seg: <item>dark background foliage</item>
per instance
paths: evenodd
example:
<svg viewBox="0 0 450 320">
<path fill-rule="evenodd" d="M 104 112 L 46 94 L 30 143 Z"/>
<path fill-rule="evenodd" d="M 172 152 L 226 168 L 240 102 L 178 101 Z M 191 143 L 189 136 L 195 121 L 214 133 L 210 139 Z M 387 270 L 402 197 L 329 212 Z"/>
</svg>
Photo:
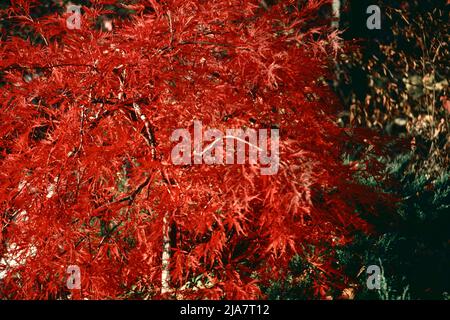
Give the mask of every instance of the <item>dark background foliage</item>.
<svg viewBox="0 0 450 320">
<path fill-rule="evenodd" d="M 353 285 L 341 291 L 330 292 L 330 298 L 355 299 L 449 299 L 450 287 L 450 237 L 449 132 L 449 104 L 448 89 L 449 67 L 448 28 L 449 6 L 446 0 L 380 1 L 352 0 L 341 2 L 342 10 L 339 21 L 343 39 L 349 44 L 339 58 L 336 68 L 335 89 L 341 99 L 344 109 L 340 114 L 338 120 L 341 125 L 355 130 L 368 129 L 378 132 L 382 140 L 391 142 L 383 146 L 386 152 L 378 159 L 387 166 L 381 180 L 361 179 L 362 184 L 388 192 L 395 198 L 392 208 L 380 207 L 378 217 L 366 217 L 374 227 L 374 233 L 370 235 L 356 235 L 354 244 L 339 249 L 336 264 L 341 266 L 349 278 L 354 279 Z M 265 290 L 272 299 L 306 299 L 310 296 L 307 287 L 309 276 L 318 271 L 298 258 L 292 265 L 291 277 L 288 281 L 275 283 Z M 381 290 L 368 290 L 366 283 L 367 277 L 366 268 L 370 265 L 379 265 L 383 270 Z M 367 6 L 377 3 L 382 13 L 382 30 L 370 30 L 366 28 Z M 344 158 L 348 161 L 365 162 L 364 145 L 352 143 L 346 151 Z"/>
<path fill-rule="evenodd" d="M 340 118 L 341 124 L 350 127 L 370 128 L 397 140 L 382 160 L 387 166 L 385 178 L 381 182 L 363 181 L 363 183 L 376 186 L 398 197 L 395 210 L 370 221 L 375 227 L 376 235 L 356 237 L 357 241 L 340 252 L 340 262 L 347 270 L 346 274 L 357 276 L 356 298 L 369 299 L 447 299 L 450 291 L 450 277 L 448 272 L 450 265 L 450 192 L 449 177 L 448 90 L 449 67 L 448 62 L 448 28 L 449 6 L 447 1 L 424 0 L 416 1 L 358 1 L 349 1 L 341 17 L 341 27 L 344 31 L 343 38 L 347 40 L 356 40 L 355 46 L 342 55 L 337 70 L 339 82 L 336 88 L 346 108 Z M 364 267 L 369 265 L 381 265 L 384 272 L 381 290 L 368 290 L 365 283 L 367 278 Z M 369 4 L 378 4 L 382 12 L 382 30 L 368 30 L 365 26 L 367 15 L 365 11 Z M 350 154 L 352 160 L 363 160 L 355 154 Z"/>
</svg>

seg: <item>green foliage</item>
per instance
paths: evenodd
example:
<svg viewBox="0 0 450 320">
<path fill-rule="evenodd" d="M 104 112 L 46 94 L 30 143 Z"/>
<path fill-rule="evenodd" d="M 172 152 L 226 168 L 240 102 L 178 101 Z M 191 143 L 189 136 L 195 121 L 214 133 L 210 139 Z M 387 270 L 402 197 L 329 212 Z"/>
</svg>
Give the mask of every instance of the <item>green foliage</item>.
<svg viewBox="0 0 450 320">
<path fill-rule="evenodd" d="M 450 290 L 450 276 L 449 272 L 450 260 L 450 196 L 449 171 L 442 172 L 439 177 L 431 177 L 424 169 L 415 171 L 411 170 L 412 162 L 417 162 L 414 153 L 399 156 L 387 166 L 387 177 L 384 186 L 386 192 L 394 193 L 398 195 L 400 199 L 392 216 L 384 216 L 375 220 L 376 235 L 356 235 L 354 244 L 337 251 L 338 259 L 348 275 L 356 277 L 359 287 L 356 298 L 363 299 L 446 299 Z M 377 265 L 383 268 L 382 286 L 380 290 L 368 290 L 366 285 L 367 275 L 364 268 L 370 265 Z M 390 183 L 387 179 L 394 179 L 395 184 Z"/>
<path fill-rule="evenodd" d="M 310 275 L 313 271 L 310 265 L 303 259 L 299 256 L 297 256 L 290 262 L 290 270 L 286 279 L 271 282 L 269 286 L 263 288 L 263 291 L 269 300 L 305 300 L 313 298 L 313 293 L 311 289 L 313 285 L 313 281 Z"/>
<path fill-rule="evenodd" d="M 381 188 L 384 192 L 394 195 L 398 198 L 398 202 L 393 204 L 393 210 L 386 208 L 380 208 L 378 216 L 369 218 L 375 229 L 372 234 L 356 233 L 352 243 L 336 249 L 336 264 L 347 277 L 336 280 L 336 288 L 329 288 L 328 295 L 334 299 L 342 297 L 343 291 L 339 289 L 339 283 L 345 283 L 347 288 L 355 289 L 355 299 L 374 300 L 445 299 L 449 299 L 450 285 L 450 196 L 449 169 L 436 176 L 431 175 L 423 160 L 418 158 L 416 151 L 401 154 L 393 159 L 384 158 L 379 160 L 386 164 L 383 181 L 377 181 L 372 178 L 355 177 L 360 184 L 375 188 Z M 309 299 L 315 295 L 311 290 L 310 275 L 316 272 L 311 264 L 297 257 L 291 262 L 289 275 L 286 279 L 271 283 L 264 291 L 270 299 Z M 378 265 L 381 269 L 381 289 L 369 290 L 366 283 L 368 276 L 366 270 L 369 265 Z"/>
<path fill-rule="evenodd" d="M 358 47 L 354 47 L 341 57 L 337 72 L 340 81 L 337 89 L 347 110 L 341 114 L 339 122 L 345 126 L 377 129 L 392 136 L 403 137 L 401 144 L 407 144 L 407 148 L 390 145 L 383 146 L 386 152 L 378 159 L 387 166 L 381 179 L 359 172 L 355 177 L 358 182 L 367 187 L 380 189 L 398 199 L 391 207 L 380 207 L 377 217 L 366 217 L 374 227 L 374 235 L 357 234 L 353 243 L 337 251 L 337 259 L 349 277 L 355 279 L 356 299 L 448 299 L 450 290 L 450 231 L 449 188 L 448 81 L 448 1 L 418 0 L 396 2 L 380 0 L 372 3 L 380 6 L 383 15 L 382 30 L 372 32 L 364 28 L 367 1 L 350 1 L 350 10 L 341 15 L 341 26 L 344 30 L 343 39 L 358 39 Z M 378 265 L 382 268 L 381 290 L 368 290 L 366 268 L 370 265 Z M 355 161 L 364 166 L 369 160 L 362 147 L 351 145 L 347 162 Z"/>
</svg>

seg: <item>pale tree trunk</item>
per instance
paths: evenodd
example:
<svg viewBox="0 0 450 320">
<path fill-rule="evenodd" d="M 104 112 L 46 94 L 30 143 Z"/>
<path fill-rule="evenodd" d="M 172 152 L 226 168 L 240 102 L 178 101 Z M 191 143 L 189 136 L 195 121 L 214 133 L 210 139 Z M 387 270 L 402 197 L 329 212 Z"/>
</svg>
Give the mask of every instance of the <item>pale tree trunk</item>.
<svg viewBox="0 0 450 320">
<path fill-rule="evenodd" d="M 332 3 L 332 18 L 331 27 L 334 29 L 338 30 L 340 26 L 340 16 L 341 4 L 341 0 L 333 0 Z M 337 90 L 339 86 L 340 73 L 340 68 L 339 64 L 336 59 L 335 64 L 335 78 L 333 82 L 333 86 L 335 90 Z"/>
<path fill-rule="evenodd" d="M 162 265 L 161 288 L 161 294 L 165 294 L 170 292 L 170 252 L 171 248 L 170 243 L 170 232 L 169 217 L 169 213 L 166 213 L 163 219 L 163 240 L 162 261 Z"/>
<path fill-rule="evenodd" d="M 339 28 L 340 16 L 340 9 L 341 5 L 340 0 L 333 0 L 332 5 L 332 17 L 333 15 L 332 27 L 337 29 Z"/>
<path fill-rule="evenodd" d="M 161 290 L 161 294 L 166 294 L 170 292 L 170 253 L 171 249 L 170 242 L 170 231 L 169 216 L 169 212 L 166 212 L 163 219 L 163 237 L 162 260 Z M 151 152 L 153 160 L 156 160 L 156 151 L 155 149 L 156 145 L 151 124 L 145 115 L 141 111 L 140 105 L 133 103 L 133 108 L 136 114 L 144 123 L 146 131 L 144 137 L 147 143 L 151 148 Z M 169 17 L 169 22 L 171 25 L 170 15 Z M 168 191 L 170 195 L 170 190 L 168 190 Z"/>
</svg>

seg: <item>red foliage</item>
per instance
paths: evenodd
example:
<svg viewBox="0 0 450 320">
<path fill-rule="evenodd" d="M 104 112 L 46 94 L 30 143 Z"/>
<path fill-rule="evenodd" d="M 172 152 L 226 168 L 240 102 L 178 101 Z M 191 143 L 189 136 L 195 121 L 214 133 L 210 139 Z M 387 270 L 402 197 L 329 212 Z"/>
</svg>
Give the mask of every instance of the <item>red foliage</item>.
<svg viewBox="0 0 450 320">
<path fill-rule="evenodd" d="M 81 298 L 117 298 L 138 297 L 126 293 L 141 292 L 140 297 L 159 297 L 161 290 L 163 238 L 170 225 L 170 289 L 180 298 L 218 298 L 237 299 L 262 297 L 258 284 L 284 277 L 289 260 L 298 253 L 321 271 L 316 281 L 319 293 L 337 277 L 328 248 L 349 242 L 354 231 L 369 229 L 355 211 L 355 202 L 371 203 L 351 181 L 352 168 L 342 164 L 340 147 L 344 139 L 332 116 L 337 103 L 326 82 L 328 58 L 333 57 L 336 39 L 330 36 L 326 27 L 310 28 L 323 1 L 308 1 L 301 10 L 295 7 L 297 1 L 285 0 L 267 10 L 259 6 L 259 1 L 164 1 L 148 0 L 133 7 L 138 13 L 127 20 L 116 20 L 112 33 L 94 29 L 97 17 L 103 13 L 100 0 L 93 8 L 83 8 L 81 30 L 68 30 L 65 16 L 53 15 L 32 19 L 24 3 L 34 5 L 29 1 L 15 1 L 8 12 L 9 17 L 33 28 L 44 43 L 37 46 L 17 36 L 10 36 L 1 41 L 1 67 L 6 84 L 0 88 L 0 192 L 1 236 L 0 259 L 19 255 L 17 266 L 0 266 L 6 276 L 0 281 L 0 297 L 37 299 L 67 297 L 66 270 L 70 264 L 81 268 Z M 169 138 L 175 129 L 192 128 L 195 118 L 208 128 L 280 128 L 280 168 L 276 175 L 263 176 L 256 165 L 173 165 L 169 157 L 174 144 Z M 203 275 L 201 288 L 186 285 L 191 279 Z"/>
</svg>

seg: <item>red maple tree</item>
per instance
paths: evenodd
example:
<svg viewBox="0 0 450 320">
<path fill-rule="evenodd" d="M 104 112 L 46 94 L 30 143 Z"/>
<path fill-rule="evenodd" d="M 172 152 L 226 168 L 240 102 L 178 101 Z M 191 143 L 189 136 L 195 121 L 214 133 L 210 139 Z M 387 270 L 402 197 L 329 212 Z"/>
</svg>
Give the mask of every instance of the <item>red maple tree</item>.
<svg viewBox="0 0 450 320">
<path fill-rule="evenodd" d="M 320 271 L 314 280 L 317 294 L 324 296 L 338 276 L 330 248 L 348 243 L 356 230 L 368 231 L 368 227 L 354 207 L 359 202 L 359 211 L 370 211 L 372 204 L 366 192 L 352 182 L 353 167 L 343 164 L 341 156 L 345 134 L 334 122 L 333 115 L 338 103 L 325 80 L 329 75 L 328 65 L 340 39 L 318 20 L 318 9 L 329 1 L 309 0 L 299 7 L 296 0 L 283 0 L 270 7 L 260 5 L 260 1 L 147 0 L 126 6 L 135 13 L 125 19 L 114 19 L 112 31 L 97 29 L 99 17 L 107 13 L 103 6 L 116 1 L 93 1 L 93 7 L 83 7 L 80 29 L 68 30 L 66 23 L 67 15 L 55 14 L 33 17 L 30 13 L 38 1 L 16 1 L 2 13 L 19 26 L 32 31 L 38 43 L 25 39 L 18 33 L 4 36 L 0 44 L 3 85 L 0 89 L 0 228 L 0 273 L 0 296 L 8 298 L 65 298 L 71 291 L 66 288 L 67 266 L 78 265 L 81 271 L 81 289 L 72 297 L 95 298 L 217 298 L 235 299 L 263 297 L 259 285 L 285 276 L 291 258 L 298 254 Z M 192 131 L 194 120 L 202 121 L 204 128 L 278 128 L 280 133 L 279 170 L 275 175 L 261 175 L 258 165 L 176 165 L 171 161 L 172 133 L 181 127 Z"/>
</svg>

